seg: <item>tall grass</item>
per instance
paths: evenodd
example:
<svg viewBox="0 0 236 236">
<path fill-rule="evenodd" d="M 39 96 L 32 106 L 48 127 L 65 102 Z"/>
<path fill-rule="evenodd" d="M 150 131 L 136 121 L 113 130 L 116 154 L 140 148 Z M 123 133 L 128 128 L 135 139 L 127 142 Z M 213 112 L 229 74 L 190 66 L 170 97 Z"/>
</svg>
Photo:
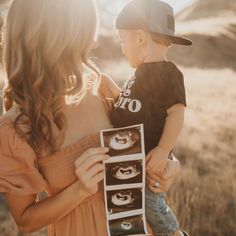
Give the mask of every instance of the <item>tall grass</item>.
<svg viewBox="0 0 236 236">
<path fill-rule="evenodd" d="M 186 116 L 185 127 L 179 140 L 176 150 L 177 155 L 183 164 L 182 172 L 176 183 L 171 190 L 169 194 L 169 200 L 175 209 L 179 218 L 182 227 L 187 229 L 194 236 L 206 235 L 215 236 L 229 236 L 236 235 L 236 155 L 235 151 L 236 143 L 236 101 L 236 82 L 235 78 L 236 74 L 229 70 L 209 70 L 203 71 L 195 69 L 184 70 L 186 76 L 185 81 L 188 98 L 188 110 Z"/>
</svg>

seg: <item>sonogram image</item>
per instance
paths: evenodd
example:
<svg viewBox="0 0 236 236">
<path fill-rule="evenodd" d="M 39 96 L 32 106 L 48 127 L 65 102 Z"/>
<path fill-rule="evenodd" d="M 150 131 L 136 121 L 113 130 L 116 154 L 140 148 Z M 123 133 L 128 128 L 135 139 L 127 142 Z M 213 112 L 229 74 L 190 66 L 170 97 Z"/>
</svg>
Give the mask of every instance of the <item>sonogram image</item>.
<svg viewBox="0 0 236 236">
<path fill-rule="evenodd" d="M 136 188 L 132 189 L 116 190 L 106 192 L 107 196 L 108 211 L 110 215 L 111 214 L 129 211 L 140 209 L 142 209 L 142 188 Z"/>
<path fill-rule="evenodd" d="M 137 215 L 139 216 L 132 216 L 109 221 L 109 227 L 111 236 L 125 236 L 135 234 L 145 234 L 144 228 L 142 215 Z"/>
<path fill-rule="evenodd" d="M 124 130 L 123 129 L 117 130 L 107 131 L 103 132 L 104 146 L 108 147 L 109 149 L 109 153 L 108 153 L 111 157 L 118 156 L 136 154 L 142 153 L 141 140 L 140 127 L 137 127 L 133 128 L 128 128 Z"/>
<path fill-rule="evenodd" d="M 125 184 L 138 183 L 142 183 L 142 177 L 143 169 L 142 160 L 137 160 L 133 161 L 128 161 L 112 163 L 106 163 L 106 185 L 112 185 Z"/>
</svg>

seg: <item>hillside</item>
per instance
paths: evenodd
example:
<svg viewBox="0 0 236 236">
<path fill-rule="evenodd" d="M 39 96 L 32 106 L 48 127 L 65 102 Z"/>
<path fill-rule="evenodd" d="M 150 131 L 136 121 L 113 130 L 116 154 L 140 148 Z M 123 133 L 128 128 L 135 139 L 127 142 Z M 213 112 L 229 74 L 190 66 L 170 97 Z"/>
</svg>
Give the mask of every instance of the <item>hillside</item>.
<svg viewBox="0 0 236 236">
<path fill-rule="evenodd" d="M 183 36 L 190 38 L 193 42 L 193 46 L 189 47 L 175 46 L 168 53 L 170 59 L 171 59 L 183 66 L 205 68 L 230 68 L 236 71 L 236 43 L 236 0 L 199 0 L 192 5 L 185 9 L 177 15 L 176 32 Z"/>
</svg>

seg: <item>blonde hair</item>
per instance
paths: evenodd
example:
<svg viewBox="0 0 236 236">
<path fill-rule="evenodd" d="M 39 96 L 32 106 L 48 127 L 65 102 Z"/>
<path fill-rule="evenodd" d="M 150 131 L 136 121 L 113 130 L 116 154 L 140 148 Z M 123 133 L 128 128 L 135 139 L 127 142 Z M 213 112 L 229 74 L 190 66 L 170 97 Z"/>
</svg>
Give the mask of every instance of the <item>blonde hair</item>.
<svg viewBox="0 0 236 236">
<path fill-rule="evenodd" d="M 100 82 L 100 75 L 99 71 L 88 59 L 89 53 L 97 34 L 97 12 L 94 0 L 13 0 L 8 13 L 4 27 L 3 42 L 3 48 L 4 52 L 3 61 L 6 74 L 6 81 L 3 92 L 3 100 L 4 110 L 7 111 L 16 103 L 20 109 L 20 114 L 15 121 L 14 125 L 18 133 L 26 138 L 29 143 L 39 156 L 44 156 L 54 153 L 63 143 L 67 126 L 67 121 L 63 110 L 66 98 L 73 96 L 73 101 L 79 103 L 85 97 L 88 87 L 93 87 L 96 92 Z M 18 126 L 21 116 L 21 123 L 31 124 L 28 133 L 23 132 Z"/>
</svg>

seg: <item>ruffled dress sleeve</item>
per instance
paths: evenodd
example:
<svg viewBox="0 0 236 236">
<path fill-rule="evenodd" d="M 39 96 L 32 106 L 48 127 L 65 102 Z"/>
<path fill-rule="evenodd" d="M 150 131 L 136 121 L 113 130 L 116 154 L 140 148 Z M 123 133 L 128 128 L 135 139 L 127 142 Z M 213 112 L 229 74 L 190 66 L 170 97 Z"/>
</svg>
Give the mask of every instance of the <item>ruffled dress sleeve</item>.
<svg viewBox="0 0 236 236">
<path fill-rule="evenodd" d="M 40 173 L 37 167 L 37 157 L 35 153 L 27 141 L 20 137 L 16 132 L 14 125 L 13 120 L 6 118 L 1 117 L 0 120 L 0 192 L 12 193 L 22 195 L 36 194 L 46 190 L 47 186 L 47 182 Z"/>
</svg>

